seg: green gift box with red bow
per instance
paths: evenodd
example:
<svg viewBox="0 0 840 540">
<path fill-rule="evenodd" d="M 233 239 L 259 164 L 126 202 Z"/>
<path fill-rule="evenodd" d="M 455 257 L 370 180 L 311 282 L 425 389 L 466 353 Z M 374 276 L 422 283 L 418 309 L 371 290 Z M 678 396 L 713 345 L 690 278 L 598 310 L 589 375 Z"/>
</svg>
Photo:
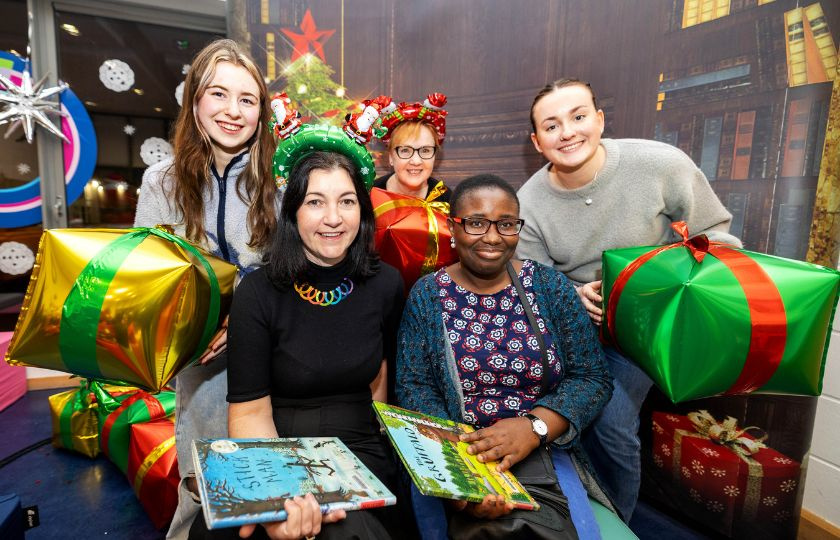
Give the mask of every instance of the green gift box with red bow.
<svg viewBox="0 0 840 540">
<path fill-rule="evenodd" d="M 800 463 L 768 446 L 763 435 L 757 437 L 751 433 L 759 428 L 738 429 L 736 420 L 730 416 L 720 423 L 706 411 L 700 410 L 685 416 L 655 411 L 652 415 L 652 459 L 659 476 L 669 479 L 670 486 L 664 486 L 669 500 L 683 511 L 705 525 L 729 535 L 756 524 L 792 531 L 795 524 L 796 501 L 801 473 Z"/>
<path fill-rule="evenodd" d="M 715 395 L 747 394 L 753 392 L 802 395 L 820 395 L 826 352 L 840 285 L 840 272 L 813 264 L 735 248 L 731 245 L 709 241 L 703 234 L 690 238 L 684 222 L 671 225 L 684 240 L 664 246 L 608 250 L 603 253 L 603 290 L 605 317 L 602 332 L 603 338 L 641 366 L 663 392 L 675 403 Z"/>
</svg>

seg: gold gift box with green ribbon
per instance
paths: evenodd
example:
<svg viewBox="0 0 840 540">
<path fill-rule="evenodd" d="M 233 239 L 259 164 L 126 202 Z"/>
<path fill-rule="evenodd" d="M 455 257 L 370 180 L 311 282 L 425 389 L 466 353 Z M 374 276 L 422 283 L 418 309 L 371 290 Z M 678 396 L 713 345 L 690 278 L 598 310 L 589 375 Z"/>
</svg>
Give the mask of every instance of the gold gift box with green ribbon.
<svg viewBox="0 0 840 540">
<path fill-rule="evenodd" d="M 18 321 L 6 355 L 8 364 L 47 368 L 76 374 L 86 378 L 124 383 L 153 392 L 159 391 L 182 369 L 198 358 L 205 349 L 229 308 L 237 268 L 161 228 L 136 228 L 132 229 L 53 229 L 44 232 Z"/>
</svg>

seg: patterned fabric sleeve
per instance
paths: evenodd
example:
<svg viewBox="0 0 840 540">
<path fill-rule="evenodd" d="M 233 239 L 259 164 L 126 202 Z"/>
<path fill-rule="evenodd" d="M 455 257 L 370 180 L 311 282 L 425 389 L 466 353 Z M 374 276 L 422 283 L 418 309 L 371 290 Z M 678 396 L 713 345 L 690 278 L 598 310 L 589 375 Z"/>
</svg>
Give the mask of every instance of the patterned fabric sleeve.
<svg viewBox="0 0 840 540">
<path fill-rule="evenodd" d="M 436 286 L 433 273 L 421 279 L 412 289 L 402 318 L 398 337 L 396 396 L 399 405 L 405 408 L 444 418 L 449 418 L 441 382 L 437 372 L 443 359 L 438 357 L 440 353 L 436 344 L 442 322 L 433 308 L 434 297 L 431 288 Z"/>
<path fill-rule="evenodd" d="M 577 443 L 577 437 L 604 407 L 612 394 L 612 381 L 605 361 L 604 354 L 593 326 L 571 283 L 563 274 L 543 265 L 537 265 L 534 272 L 534 285 L 541 311 L 548 314 L 548 323 L 555 336 L 564 366 L 565 376 L 554 390 L 537 401 L 537 405 L 551 409 L 565 417 L 572 425 L 576 433 L 571 439 L 558 441 L 564 449 Z"/>
</svg>

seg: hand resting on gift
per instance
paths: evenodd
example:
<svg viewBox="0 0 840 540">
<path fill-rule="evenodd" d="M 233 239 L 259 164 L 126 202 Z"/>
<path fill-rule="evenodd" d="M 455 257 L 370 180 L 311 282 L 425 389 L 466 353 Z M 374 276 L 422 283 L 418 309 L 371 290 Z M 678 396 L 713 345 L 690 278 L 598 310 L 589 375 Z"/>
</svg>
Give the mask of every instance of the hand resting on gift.
<svg viewBox="0 0 840 540">
<path fill-rule="evenodd" d="M 225 318 L 220 328 L 212 338 L 207 348 L 198 360 L 201 365 L 206 365 L 227 349 L 227 339 L 228 317 Z"/>
<path fill-rule="evenodd" d="M 579 297 L 590 317 L 595 324 L 600 325 L 603 312 L 601 307 L 602 297 L 600 294 L 602 281 L 598 280 L 584 284 L 576 288 Z"/>
</svg>

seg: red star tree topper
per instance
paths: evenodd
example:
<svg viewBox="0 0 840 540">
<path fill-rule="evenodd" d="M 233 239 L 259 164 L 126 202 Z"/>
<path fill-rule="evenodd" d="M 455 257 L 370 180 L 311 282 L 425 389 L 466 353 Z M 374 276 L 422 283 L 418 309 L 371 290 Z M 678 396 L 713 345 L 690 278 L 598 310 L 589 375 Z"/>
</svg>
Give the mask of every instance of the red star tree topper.
<svg viewBox="0 0 840 540">
<path fill-rule="evenodd" d="M 326 62 L 323 49 L 323 45 L 332 35 L 335 31 L 334 29 L 326 30 L 318 30 L 311 13 L 311 10 L 307 9 L 300 25 L 301 33 L 294 32 L 293 29 L 285 28 L 280 30 L 292 41 L 293 50 L 291 60 L 293 62 L 300 57 L 309 52 L 310 46 L 322 61 Z"/>
</svg>

